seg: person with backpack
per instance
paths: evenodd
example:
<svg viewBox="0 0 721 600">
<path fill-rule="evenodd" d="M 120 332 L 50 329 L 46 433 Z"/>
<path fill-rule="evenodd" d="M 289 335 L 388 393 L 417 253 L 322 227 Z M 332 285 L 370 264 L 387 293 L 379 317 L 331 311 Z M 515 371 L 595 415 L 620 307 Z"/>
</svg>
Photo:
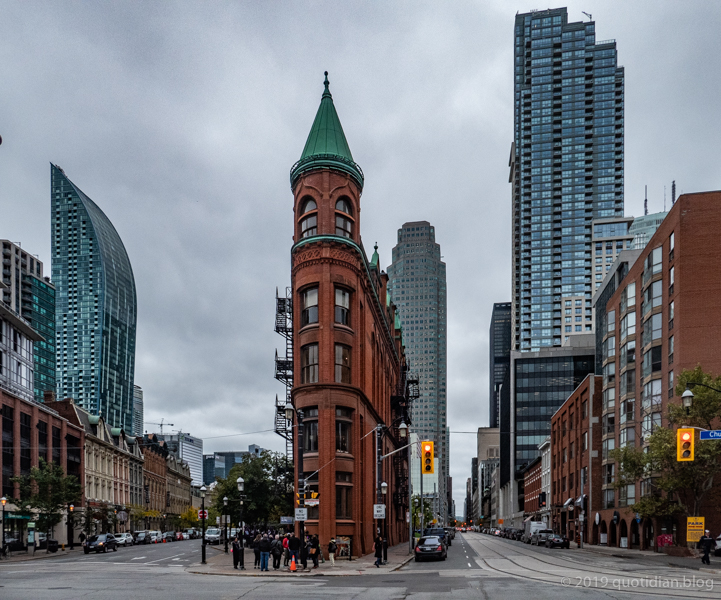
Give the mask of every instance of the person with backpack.
<svg viewBox="0 0 721 600">
<path fill-rule="evenodd" d="M 270 551 L 273 559 L 273 569 L 277 571 L 280 567 L 280 560 L 283 554 L 283 548 L 282 543 L 277 533 L 274 538 L 271 542 L 271 547 Z"/>
<path fill-rule="evenodd" d="M 337 550 L 337 545 L 335 541 L 335 539 L 331 539 L 331 540 L 328 545 L 328 549 L 329 557 L 331 564 L 332 567 L 335 566 L 334 557 L 335 559 L 335 554 Z"/>
</svg>

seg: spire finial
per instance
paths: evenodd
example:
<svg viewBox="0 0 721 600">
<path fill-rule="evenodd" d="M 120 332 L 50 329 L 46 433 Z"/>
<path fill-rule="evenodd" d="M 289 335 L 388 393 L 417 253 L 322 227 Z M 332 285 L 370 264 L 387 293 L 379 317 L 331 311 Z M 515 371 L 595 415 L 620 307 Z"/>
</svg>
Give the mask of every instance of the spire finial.
<svg viewBox="0 0 721 600">
<path fill-rule="evenodd" d="M 325 71 L 324 73 L 325 77 L 324 84 L 325 88 L 324 93 L 326 93 L 330 94 L 329 88 L 328 71 Z"/>
<path fill-rule="evenodd" d="M 374 247 L 374 249 L 377 253 L 378 246 L 377 242 L 375 242 Z"/>
</svg>

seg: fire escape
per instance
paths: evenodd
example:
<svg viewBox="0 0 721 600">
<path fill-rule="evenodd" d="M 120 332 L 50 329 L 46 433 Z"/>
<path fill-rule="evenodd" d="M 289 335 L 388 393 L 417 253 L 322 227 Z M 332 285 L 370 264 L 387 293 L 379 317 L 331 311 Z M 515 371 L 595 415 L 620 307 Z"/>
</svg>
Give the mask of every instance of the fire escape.
<svg viewBox="0 0 721 600">
<path fill-rule="evenodd" d="M 280 401 L 277 394 L 275 404 L 276 404 L 274 429 L 276 433 L 285 439 L 286 447 L 286 457 L 289 462 L 293 462 L 293 439 L 291 426 L 285 419 L 285 406 L 291 402 L 291 394 L 293 386 L 293 328 L 292 291 L 288 286 L 285 297 L 280 297 L 276 288 L 276 303 L 275 332 L 285 338 L 285 357 L 279 357 L 276 349 L 275 356 L 275 379 L 285 384 L 286 392 L 284 401 Z"/>
<path fill-rule="evenodd" d="M 411 420 L 411 402 L 419 397 L 419 381 L 417 377 L 408 373 L 408 366 L 404 364 L 396 392 L 391 398 L 391 407 L 394 419 L 398 421 L 393 430 L 393 434 L 396 439 L 400 439 L 398 427 L 401 417 L 410 430 Z M 400 452 L 393 456 L 393 469 L 395 477 L 396 488 L 393 492 L 393 503 L 401 510 L 408 510 L 409 492 L 409 472 L 408 453 Z"/>
</svg>

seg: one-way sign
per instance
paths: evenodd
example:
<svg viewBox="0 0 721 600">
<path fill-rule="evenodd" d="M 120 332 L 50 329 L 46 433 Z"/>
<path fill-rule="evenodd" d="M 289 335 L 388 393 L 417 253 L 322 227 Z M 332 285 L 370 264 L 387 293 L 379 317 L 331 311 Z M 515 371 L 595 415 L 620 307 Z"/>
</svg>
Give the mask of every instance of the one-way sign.
<svg viewBox="0 0 721 600">
<path fill-rule="evenodd" d="M 700 431 L 700 440 L 721 440 L 721 430 L 712 430 L 708 431 Z"/>
</svg>

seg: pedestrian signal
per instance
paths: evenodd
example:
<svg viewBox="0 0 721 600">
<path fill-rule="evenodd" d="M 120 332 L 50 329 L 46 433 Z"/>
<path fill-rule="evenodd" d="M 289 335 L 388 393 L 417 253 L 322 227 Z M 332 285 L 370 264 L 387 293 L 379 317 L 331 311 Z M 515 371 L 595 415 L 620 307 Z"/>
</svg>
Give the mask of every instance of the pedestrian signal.
<svg viewBox="0 0 721 600">
<path fill-rule="evenodd" d="M 683 462 L 686 461 L 694 461 L 694 429 L 690 428 L 681 428 L 677 430 L 677 461 Z"/>
<path fill-rule="evenodd" d="M 434 441 L 423 441 L 422 444 L 422 472 L 425 474 L 434 474 Z"/>
</svg>

